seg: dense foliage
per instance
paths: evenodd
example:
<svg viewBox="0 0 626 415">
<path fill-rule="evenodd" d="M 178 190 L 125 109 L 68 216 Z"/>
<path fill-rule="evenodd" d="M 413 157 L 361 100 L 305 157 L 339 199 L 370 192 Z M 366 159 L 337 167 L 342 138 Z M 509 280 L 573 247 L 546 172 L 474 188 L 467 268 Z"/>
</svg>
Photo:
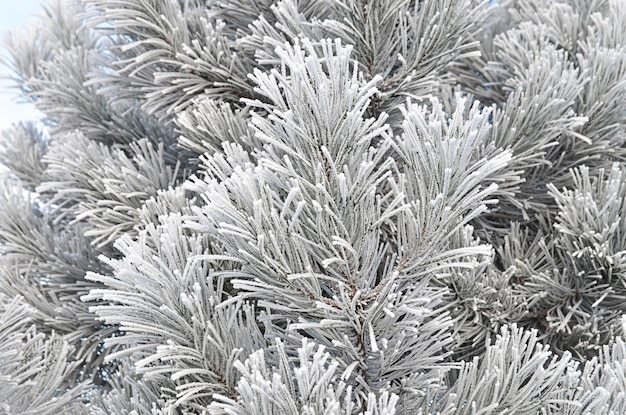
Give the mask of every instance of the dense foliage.
<svg viewBox="0 0 626 415">
<path fill-rule="evenodd" d="M 0 414 L 441 414 L 626 414 L 626 403 L 626 53 L 626 3 L 622 0 L 524 0 L 495 2 L 467 0 L 56 0 L 27 28 L 4 37 L 14 86 L 46 116 L 41 122 L 17 125 L 0 136 L 0 163 L 5 166 L 0 201 Z"/>
</svg>

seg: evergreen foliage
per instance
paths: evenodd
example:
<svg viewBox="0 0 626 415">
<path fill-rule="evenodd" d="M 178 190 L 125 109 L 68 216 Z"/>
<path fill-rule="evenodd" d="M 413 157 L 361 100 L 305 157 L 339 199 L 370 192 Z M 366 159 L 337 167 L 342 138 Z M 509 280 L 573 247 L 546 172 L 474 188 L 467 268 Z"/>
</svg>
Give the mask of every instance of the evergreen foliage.
<svg viewBox="0 0 626 415">
<path fill-rule="evenodd" d="M 243 414 L 616 415 L 626 414 L 626 3 L 621 0 L 513 0 L 498 2 L 471 0 L 51 0 L 39 19 L 23 30 L 4 36 L 14 87 L 46 116 L 41 123 L 18 124 L 0 135 L 0 317 L 0 414 L 178 414 Z"/>
</svg>

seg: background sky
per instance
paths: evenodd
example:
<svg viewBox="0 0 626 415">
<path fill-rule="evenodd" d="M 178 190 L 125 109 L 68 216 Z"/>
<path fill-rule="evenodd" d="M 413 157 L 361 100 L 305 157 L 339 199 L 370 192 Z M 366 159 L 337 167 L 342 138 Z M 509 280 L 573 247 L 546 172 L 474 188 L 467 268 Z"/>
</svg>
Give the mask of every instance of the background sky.
<svg viewBox="0 0 626 415">
<path fill-rule="evenodd" d="M 4 39 L 4 34 L 7 30 L 21 27 L 30 20 L 35 20 L 41 9 L 41 0 L 0 0 L 0 39 Z M 9 127 L 12 123 L 23 120 L 38 120 L 42 115 L 36 111 L 32 105 L 20 103 L 16 102 L 16 95 L 15 91 L 7 91 L 7 86 L 12 84 L 3 79 L 0 79 L 0 129 Z M 0 75 L 3 77 L 9 73 L 5 67 L 0 65 Z M 4 57 L 6 53 L 2 46 L 0 46 L 0 52 Z"/>
</svg>

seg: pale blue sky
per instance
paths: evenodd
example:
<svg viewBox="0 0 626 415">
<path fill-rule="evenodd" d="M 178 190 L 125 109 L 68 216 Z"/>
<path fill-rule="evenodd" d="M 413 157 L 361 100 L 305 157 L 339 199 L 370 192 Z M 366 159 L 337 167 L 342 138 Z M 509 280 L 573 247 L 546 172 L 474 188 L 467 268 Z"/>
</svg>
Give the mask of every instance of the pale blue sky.
<svg viewBox="0 0 626 415">
<path fill-rule="evenodd" d="M 41 9 L 41 0 L 0 0 L 0 33 L 3 39 L 5 31 L 24 25 L 28 20 L 34 20 Z M 16 103 L 14 92 L 6 93 L 6 81 L 0 80 L 0 129 L 8 127 L 11 123 L 23 120 L 37 120 L 40 116 L 31 105 Z M 4 75 L 7 74 L 7 69 L 0 65 L 0 74 Z M 2 53 L 4 54 L 4 49 L 0 48 Z"/>
</svg>

